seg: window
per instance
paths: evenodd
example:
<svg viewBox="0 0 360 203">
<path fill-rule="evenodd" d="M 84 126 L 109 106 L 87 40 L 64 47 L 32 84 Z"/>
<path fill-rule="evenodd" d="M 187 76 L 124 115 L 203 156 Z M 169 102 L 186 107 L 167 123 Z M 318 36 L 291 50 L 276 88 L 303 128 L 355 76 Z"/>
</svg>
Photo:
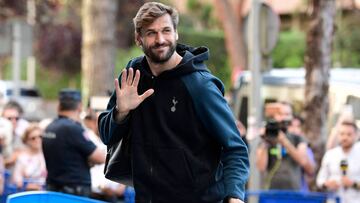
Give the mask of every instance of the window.
<svg viewBox="0 0 360 203">
<path fill-rule="evenodd" d="M 20 94 L 21 96 L 34 97 L 40 97 L 40 94 L 37 89 L 24 88 L 20 88 Z M 13 95 L 13 90 L 11 89 L 7 89 L 6 94 L 9 96 Z"/>
</svg>

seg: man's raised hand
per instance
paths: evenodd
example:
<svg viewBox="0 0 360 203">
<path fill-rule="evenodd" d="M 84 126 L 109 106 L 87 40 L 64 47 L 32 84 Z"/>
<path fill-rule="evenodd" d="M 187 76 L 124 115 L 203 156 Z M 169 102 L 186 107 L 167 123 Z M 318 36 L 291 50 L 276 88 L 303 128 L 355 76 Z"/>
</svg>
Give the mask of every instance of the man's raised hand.
<svg viewBox="0 0 360 203">
<path fill-rule="evenodd" d="M 123 71 L 121 77 L 121 86 L 120 88 L 118 79 L 115 79 L 116 103 L 117 112 L 115 120 L 119 122 L 123 120 L 129 112 L 129 111 L 134 109 L 148 97 L 154 93 L 154 89 L 149 89 L 142 94 L 143 95 L 138 95 L 138 93 L 137 88 L 139 83 L 140 77 L 140 71 L 136 69 L 135 75 L 134 77 L 134 72 L 133 68 L 129 68 L 129 70 L 125 69 Z"/>
</svg>

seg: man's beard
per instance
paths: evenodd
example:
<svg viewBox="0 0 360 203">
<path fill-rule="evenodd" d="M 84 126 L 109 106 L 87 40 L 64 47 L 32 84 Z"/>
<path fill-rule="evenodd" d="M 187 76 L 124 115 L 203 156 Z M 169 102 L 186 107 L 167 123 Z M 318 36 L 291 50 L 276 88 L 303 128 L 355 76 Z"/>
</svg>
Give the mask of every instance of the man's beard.
<svg viewBox="0 0 360 203">
<path fill-rule="evenodd" d="M 155 45 L 149 47 L 147 46 L 143 46 L 142 49 L 146 56 L 154 63 L 162 64 L 168 61 L 174 53 L 176 48 L 176 45 L 177 44 L 169 42 L 171 43 L 166 43 L 160 44 L 156 43 Z M 164 56 L 157 55 L 152 49 L 154 49 L 168 45 L 169 49 L 165 54 Z"/>
<path fill-rule="evenodd" d="M 353 143 L 343 142 L 345 143 L 340 143 L 341 147 L 345 150 L 349 150 L 353 147 L 354 143 Z"/>
</svg>

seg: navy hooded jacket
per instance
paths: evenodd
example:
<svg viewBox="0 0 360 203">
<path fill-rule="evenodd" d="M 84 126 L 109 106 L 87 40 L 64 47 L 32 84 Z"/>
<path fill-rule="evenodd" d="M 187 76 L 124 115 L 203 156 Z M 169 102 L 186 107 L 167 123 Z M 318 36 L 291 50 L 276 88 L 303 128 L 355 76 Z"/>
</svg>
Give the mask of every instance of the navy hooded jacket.
<svg viewBox="0 0 360 203">
<path fill-rule="evenodd" d="M 107 144 L 114 139 L 119 139 L 131 131 L 132 141 L 133 179 L 136 193 L 136 202 L 197 202 L 218 202 L 230 196 L 244 200 L 245 186 L 248 177 L 249 165 L 247 148 L 241 138 L 232 113 L 223 95 L 224 88 L 222 83 L 208 71 L 204 62 L 210 56 L 207 47 L 192 48 L 178 43 L 176 51 L 184 58 L 177 67 L 163 72 L 157 76 L 153 76 L 148 65 L 145 57 L 139 57 L 130 61 L 127 68 L 131 67 L 140 70 L 141 74 L 138 90 L 139 95 L 153 87 L 154 93 L 140 104 L 136 109 L 132 110 L 124 121 L 120 124 L 116 123 L 113 116 L 116 103 L 116 92 L 112 94 L 106 111 L 99 116 L 99 129 L 102 141 Z"/>
</svg>

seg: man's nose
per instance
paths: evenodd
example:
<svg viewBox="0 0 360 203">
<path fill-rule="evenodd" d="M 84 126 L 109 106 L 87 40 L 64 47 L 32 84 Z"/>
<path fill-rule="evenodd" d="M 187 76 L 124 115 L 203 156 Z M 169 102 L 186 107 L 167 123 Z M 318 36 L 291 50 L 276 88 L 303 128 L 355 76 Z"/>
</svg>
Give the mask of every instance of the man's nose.
<svg viewBox="0 0 360 203">
<path fill-rule="evenodd" d="M 163 44 L 161 43 L 165 42 L 165 40 L 164 35 L 160 32 L 158 32 L 156 36 L 156 42 L 160 44 Z"/>
</svg>

